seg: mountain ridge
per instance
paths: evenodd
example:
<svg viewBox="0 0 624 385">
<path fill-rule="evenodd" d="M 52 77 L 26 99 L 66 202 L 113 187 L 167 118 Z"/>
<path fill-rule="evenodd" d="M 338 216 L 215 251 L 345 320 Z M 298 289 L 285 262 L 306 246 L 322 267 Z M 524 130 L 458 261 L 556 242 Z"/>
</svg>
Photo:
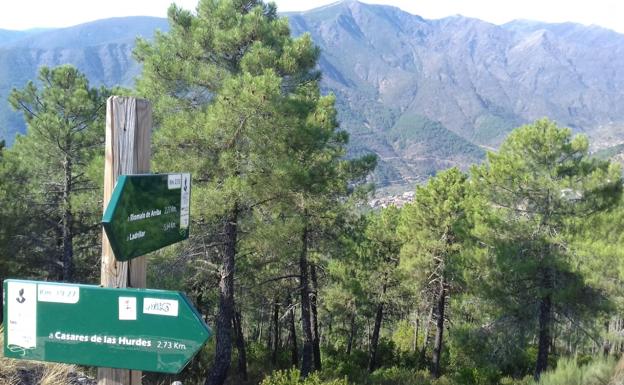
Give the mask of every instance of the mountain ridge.
<svg viewBox="0 0 624 385">
<path fill-rule="evenodd" d="M 21 88 L 30 80 L 36 80 L 38 68 L 43 65 L 54 66 L 65 64 L 72 64 L 86 74 L 92 86 L 132 86 L 135 78 L 140 72 L 140 67 L 131 56 L 137 35 L 150 39 L 158 28 L 164 30 L 168 28 L 167 19 L 143 16 L 133 16 L 120 18 L 104 19 L 64 28 L 22 31 L 8 31 L 4 40 L 0 32 L 0 139 L 5 139 L 10 146 L 16 134 L 24 132 L 24 124 L 21 116 L 12 111 L 8 103 L 8 96 L 13 88 Z"/>
<path fill-rule="evenodd" d="M 138 36 L 149 38 L 153 36 L 155 29 L 168 29 L 167 20 L 163 18 L 144 16 L 130 16 L 128 17 L 117 17 L 97 20 L 68 27 L 27 32 L 24 36 L 7 44 L 0 44 L 0 47 L 13 48 L 49 49 L 70 47 L 75 48 L 83 48 L 106 44 L 111 44 L 132 41 Z M 21 31 L 8 31 L 18 33 Z"/>
<path fill-rule="evenodd" d="M 440 169 L 455 165 L 464 168 L 483 159 L 486 148 L 496 147 L 512 128 L 547 116 L 576 131 L 588 134 L 597 148 L 624 142 L 624 72 L 624 35 L 605 28 L 571 23 L 551 24 L 520 19 L 501 25 L 461 16 L 429 20 L 390 6 L 366 4 L 353 0 L 346 0 L 303 12 L 283 13 L 289 20 L 293 34 L 309 33 L 322 52 L 319 62 L 323 75 L 322 91 L 336 94 L 341 126 L 351 134 L 350 155 L 373 152 L 381 158 L 376 180 L 381 184 L 413 183 L 422 180 Z M 35 78 L 37 66 L 71 63 L 87 74 L 93 85 L 131 85 L 140 68 L 130 55 L 137 34 L 150 39 L 156 29 L 167 30 L 166 19 L 139 17 L 108 19 L 19 38 L 0 30 L 0 99 L 6 100 L 11 87 L 21 87 L 27 80 Z M 16 127 L 18 118 L 0 103 L 0 127 Z M 11 141 L 14 130 L 3 134 Z"/>
<path fill-rule="evenodd" d="M 369 147 L 389 146 L 403 162 L 411 155 L 403 151 L 387 134 L 404 113 L 414 114 L 436 122 L 467 141 L 483 147 L 496 147 L 512 128 L 547 116 L 579 132 L 586 132 L 599 146 L 624 140 L 618 129 L 624 126 L 622 88 L 624 36 L 600 27 L 587 27 L 573 23 L 553 24 L 517 21 L 501 26 L 475 19 L 458 16 L 429 20 L 405 13 L 393 7 L 369 5 L 351 1 L 338 3 L 334 6 L 290 16 L 295 34 L 311 31 L 313 38 L 330 59 L 332 69 L 326 72 L 326 87 L 341 96 L 353 116 L 362 116 L 361 120 L 343 119 L 356 141 L 360 130 L 371 125 L 368 113 L 378 110 L 393 111 L 391 122 L 375 122 L 378 141 Z M 398 163 L 394 167 L 406 176 L 426 174 L 428 170 L 416 165 L 404 164 L 405 170 Z M 350 53 L 347 58 L 330 56 L 341 51 Z M 332 78 L 337 72 L 341 79 Z"/>
</svg>

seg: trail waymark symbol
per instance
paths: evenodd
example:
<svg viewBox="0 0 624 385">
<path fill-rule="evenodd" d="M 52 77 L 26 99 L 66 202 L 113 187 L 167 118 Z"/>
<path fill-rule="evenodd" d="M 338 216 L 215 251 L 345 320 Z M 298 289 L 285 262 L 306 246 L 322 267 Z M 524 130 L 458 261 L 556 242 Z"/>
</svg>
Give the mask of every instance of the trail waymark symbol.
<svg viewBox="0 0 624 385">
<path fill-rule="evenodd" d="M 21 304 L 25 302 L 26 300 L 27 299 L 23 296 L 24 292 L 24 289 L 20 289 L 19 292 L 19 297 L 16 298 L 16 301 Z"/>
</svg>

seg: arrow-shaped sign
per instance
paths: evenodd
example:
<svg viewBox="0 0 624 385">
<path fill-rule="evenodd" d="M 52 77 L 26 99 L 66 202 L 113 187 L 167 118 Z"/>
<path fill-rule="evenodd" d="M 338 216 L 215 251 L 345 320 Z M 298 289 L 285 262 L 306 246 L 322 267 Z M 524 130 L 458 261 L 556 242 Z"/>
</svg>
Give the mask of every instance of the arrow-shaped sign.
<svg viewBox="0 0 624 385">
<path fill-rule="evenodd" d="M 123 175 L 119 177 L 103 216 L 102 222 L 116 259 L 120 261 L 126 261 L 188 238 L 189 232 L 190 174 L 165 174 Z"/>
<path fill-rule="evenodd" d="M 4 317 L 6 324 L 4 331 L 4 357 L 85 365 L 170 373 L 179 373 L 212 334 L 209 329 L 184 294 L 178 292 L 146 289 L 115 289 L 96 286 L 15 280 L 5 280 L 4 285 Z"/>
</svg>

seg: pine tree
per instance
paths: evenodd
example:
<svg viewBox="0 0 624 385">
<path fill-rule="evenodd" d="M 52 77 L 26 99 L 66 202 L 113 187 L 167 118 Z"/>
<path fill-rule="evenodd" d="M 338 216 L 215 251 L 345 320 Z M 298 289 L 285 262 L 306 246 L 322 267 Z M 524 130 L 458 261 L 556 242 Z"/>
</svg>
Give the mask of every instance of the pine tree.
<svg viewBox="0 0 624 385">
<path fill-rule="evenodd" d="M 300 130 L 291 139 L 289 146 L 293 153 L 285 183 L 289 192 L 284 200 L 290 208 L 285 212 L 298 218 L 298 229 L 300 236 L 298 258 L 303 340 L 301 367 L 301 374 L 304 378 L 313 370 L 321 370 L 320 344 L 318 326 L 316 264 L 310 261 L 310 254 L 314 251 L 323 253 L 323 241 L 341 228 L 341 223 L 349 206 L 349 197 L 357 201 L 366 191 L 366 186 L 362 183 L 376 165 L 376 158 L 370 155 L 351 159 L 344 159 L 348 137 L 345 132 L 338 129 L 337 112 L 334 106 L 335 100 L 334 96 L 319 97 L 318 83 L 314 82 L 305 87 L 292 102 L 291 108 L 293 112 L 300 110 L 306 111 L 306 119 L 299 124 Z"/>
<path fill-rule="evenodd" d="M 452 291 L 458 291 L 462 285 L 462 268 L 464 264 L 462 253 L 467 236 L 468 226 L 466 176 L 455 167 L 438 174 L 430 179 L 426 185 L 417 187 L 414 201 L 404 207 L 402 212 L 400 230 L 404 243 L 401 253 L 402 267 L 415 277 L 417 285 L 424 298 L 431 305 L 431 313 L 435 318 L 435 334 L 431 372 L 435 377 L 439 377 L 441 373 L 440 363 L 443 346 L 443 335 L 448 304 L 447 300 Z"/>
<path fill-rule="evenodd" d="M 253 214 L 263 207 L 302 194 L 292 191 L 303 165 L 312 165 L 296 159 L 297 155 L 318 157 L 317 164 L 330 152 L 332 142 L 345 134 L 335 135 L 333 97 L 319 97 L 318 81 L 319 73 L 314 70 L 319 53 L 308 35 L 291 39 L 287 19 L 278 18 L 274 5 L 256 1 L 220 1 L 202 0 L 194 14 L 173 6 L 169 9 L 170 32 L 157 33 L 153 44 L 140 39 L 134 54 L 144 69 L 138 84 L 139 92 L 153 101 L 158 131 L 155 136 L 155 168 L 162 171 L 185 170 L 192 172 L 194 185 L 193 215 L 194 223 L 193 255 L 201 255 L 219 266 L 219 306 L 216 324 L 216 357 L 206 384 L 221 384 L 225 381 L 230 365 L 232 349 L 236 260 L 241 254 L 245 235 L 253 232 L 258 217 Z M 340 142 L 336 153 L 343 155 L 343 148 Z M 300 238 L 304 243 L 306 236 L 304 231 Z M 337 158 L 330 156 L 330 164 Z"/>
<path fill-rule="evenodd" d="M 479 213 L 475 233 L 483 247 L 484 259 L 481 266 L 487 273 L 480 277 L 490 297 L 510 316 L 519 318 L 525 325 L 536 322 L 538 349 L 534 375 L 536 379 L 547 368 L 550 346 L 553 335 L 553 326 L 559 315 L 574 319 L 583 308 L 596 308 L 600 301 L 595 289 L 588 285 L 573 259 L 575 253 L 570 238 L 573 228 L 569 223 L 576 218 L 583 218 L 608 209 L 618 202 L 622 186 L 622 180 L 619 168 L 612 164 L 591 158 L 588 153 L 588 139 L 580 134 L 573 137 L 569 129 L 561 128 L 551 121 L 539 120 L 533 124 L 521 127 L 510 134 L 497 153 L 489 152 L 486 164 L 472 169 L 472 184 L 484 201 Z"/>
<path fill-rule="evenodd" d="M 390 304 L 393 292 L 399 285 L 400 275 L 398 271 L 401 242 L 397 233 L 400 211 L 394 206 L 390 206 L 377 213 L 372 213 L 367 219 L 366 228 L 364 232 L 364 240 L 360 245 L 360 268 L 364 270 L 368 276 L 366 280 L 369 284 L 367 290 L 370 305 L 372 305 L 374 314 L 374 323 L 369 352 L 368 371 L 372 373 L 378 366 L 378 360 L 377 353 L 382 325 Z"/>
<path fill-rule="evenodd" d="M 51 260 L 48 265 L 49 275 L 67 281 L 74 281 L 76 250 L 81 248 L 83 257 L 97 253 L 96 239 L 99 233 L 97 198 L 93 199 L 99 187 L 99 173 L 92 168 L 103 149 L 105 104 L 109 91 L 103 88 L 91 88 L 85 76 L 72 66 L 67 65 L 54 68 L 42 67 L 39 72 L 39 86 L 30 81 L 22 90 L 13 89 L 9 100 L 14 109 L 23 113 L 27 126 L 27 135 L 18 138 L 7 157 L 12 158 L 21 175 L 18 181 L 23 189 L 8 199 L 26 201 L 29 209 L 21 215 L 29 220 L 23 222 L 20 230 L 21 244 L 35 253 L 43 251 L 44 257 Z M 57 266 L 61 266 L 60 272 L 56 274 Z M 32 226 L 40 226 L 37 230 Z"/>
<path fill-rule="evenodd" d="M 364 234 L 368 218 L 364 215 L 360 215 L 355 218 L 350 218 L 340 233 L 335 239 L 333 257 L 326 262 L 326 268 L 329 283 L 323 289 L 324 305 L 332 322 L 331 333 L 325 331 L 325 336 L 337 347 L 342 345 L 346 355 L 350 355 L 358 344 L 359 327 L 363 319 L 368 297 L 367 288 L 370 281 L 368 273 L 371 269 L 363 269 L 361 265 L 360 246 L 364 241 Z"/>
</svg>

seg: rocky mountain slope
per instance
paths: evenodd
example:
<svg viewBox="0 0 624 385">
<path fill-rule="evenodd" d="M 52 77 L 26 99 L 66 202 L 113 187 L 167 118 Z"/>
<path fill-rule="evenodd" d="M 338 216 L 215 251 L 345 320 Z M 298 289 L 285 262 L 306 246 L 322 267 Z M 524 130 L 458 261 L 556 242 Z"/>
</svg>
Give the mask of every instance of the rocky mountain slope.
<svg viewBox="0 0 624 385">
<path fill-rule="evenodd" d="M 68 63 L 75 65 L 88 76 L 91 84 L 96 86 L 100 85 L 113 86 L 118 85 L 131 86 L 141 67 L 132 59 L 132 51 L 137 36 L 151 38 L 157 29 L 164 30 L 168 28 L 167 19 L 148 17 L 127 17 L 101 20 L 73 27 L 52 30 L 10 31 L 0 30 L 0 138 L 6 138 L 7 142 L 11 143 L 16 133 L 24 131 L 24 125 L 21 117 L 13 112 L 7 101 L 8 96 L 14 87 L 22 87 L 30 80 L 36 79 L 39 66 L 55 66 Z"/>
<path fill-rule="evenodd" d="M 435 20 L 427 20 L 392 7 L 367 5 L 354 1 L 345 1 L 304 13 L 288 14 L 295 33 L 310 32 L 325 53 L 321 65 L 325 78 L 325 87 L 340 96 L 344 126 L 350 131 L 356 144 L 379 153 L 384 163 L 386 181 L 408 180 L 450 165 L 464 165 L 481 157 L 484 148 L 497 146 L 513 127 L 547 116 L 580 132 L 585 132 L 597 143 L 603 145 L 624 141 L 624 62 L 624 36 L 605 29 L 574 24 L 548 24 L 525 21 L 517 21 L 501 26 L 459 16 Z"/>
<path fill-rule="evenodd" d="M 606 29 L 569 23 L 549 24 L 527 21 L 516 21 L 500 26 L 474 19 L 457 16 L 436 20 L 427 20 L 393 7 L 365 4 L 352 0 L 346 0 L 304 13 L 287 13 L 294 34 L 310 33 L 322 50 L 323 91 L 337 94 L 341 125 L 351 133 L 351 154 L 375 151 L 381 161 L 376 177 L 381 184 L 413 184 L 440 169 L 455 165 L 464 167 L 483 158 L 486 149 L 496 147 L 513 127 L 547 116 L 579 132 L 587 133 L 598 148 L 624 143 L 624 36 Z M 14 31 L 0 31 L 0 100 L 5 100 L 11 88 L 34 78 L 39 65 L 74 64 L 88 75 L 93 84 L 130 85 L 140 70 L 130 57 L 135 35 L 150 37 L 155 29 L 167 30 L 166 20 L 150 18 L 124 18 L 104 20 L 75 27 L 16 36 Z M 16 131 L 23 129 L 17 117 L 0 102 L 0 132 L 10 140 Z"/>
</svg>

